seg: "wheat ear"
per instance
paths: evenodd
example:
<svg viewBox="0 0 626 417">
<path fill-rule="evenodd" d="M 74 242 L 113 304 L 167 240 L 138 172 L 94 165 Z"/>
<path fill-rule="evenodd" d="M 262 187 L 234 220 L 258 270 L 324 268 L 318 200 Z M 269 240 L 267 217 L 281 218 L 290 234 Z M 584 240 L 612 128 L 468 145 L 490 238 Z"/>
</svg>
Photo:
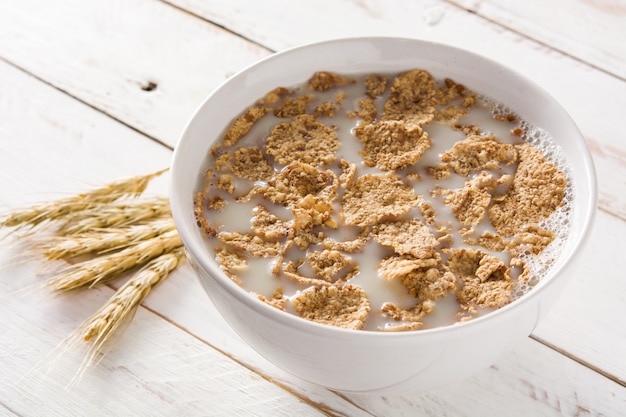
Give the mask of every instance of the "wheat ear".
<svg viewBox="0 0 626 417">
<path fill-rule="evenodd" d="M 48 238 L 39 248 L 40 253 L 49 260 L 68 259 L 87 254 L 100 254 L 108 251 L 119 250 L 156 237 L 170 231 L 175 230 L 174 219 L 168 218 L 154 220 L 145 224 L 133 225 L 123 228 L 113 228 L 91 229 L 90 231 L 71 235 L 55 235 Z"/>
<path fill-rule="evenodd" d="M 95 204 L 102 203 L 109 203 L 119 199 L 125 196 L 138 196 L 144 191 L 151 180 L 168 170 L 164 169 L 153 173 L 129 178 L 117 181 L 96 189 L 70 197 L 47 203 L 38 204 L 26 209 L 16 210 L 5 215 L 0 218 L 0 228 L 5 227 L 23 227 L 28 226 L 33 227 L 43 222 L 57 220 L 71 213 L 84 210 Z"/>
<path fill-rule="evenodd" d="M 88 342 L 89 345 L 77 372 L 70 383 L 72 385 L 78 382 L 88 367 L 97 363 L 102 358 L 106 348 L 115 334 L 134 317 L 135 312 L 151 291 L 182 263 L 185 257 L 185 249 L 181 246 L 152 260 L 141 270 L 136 273 L 98 310 L 78 327 L 58 348 L 63 349 L 71 348 L 77 345 L 82 341 Z"/>
<path fill-rule="evenodd" d="M 184 258 L 185 254 L 183 246 L 173 251 L 162 255 L 154 259 L 127 281 L 123 286 L 119 288 L 114 296 L 89 319 L 79 327 L 78 332 L 84 341 L 91 341 L 95 349 L 101 348 L 106 342 L 108 338 L 145 298 L 153 288 L 165 279 L 181 262 Z"/>
<path fill-rule="evenodd" d="M 132 224 L 137 224 L 141 222 L 146 221 L 165 216 L 170 217 L 170 208 L 168 199 L 164 197 L 156 197 L 149 200 L 137 201 L 125 201 L 94 205 L 85 210 L 73 213 L 65 217 L 59 228 L 56 232 L 59 235 L 72 235 L 87 232 L 98 229 L 123 227 Z"/>
<path fill-rule="evenodd" d="M 124 272 L 136 267 L 142 266 L 151 260 L 182 246 L 182 242 L 176 230 L 171 230 L 153 238 L 145 240 L 121 250 L 73 265 L 66 271 L 50 279 L 47 284 L 55 291 L 63 292 L 75 289 L 94 286 L 115 277 Z"/>
</svg>

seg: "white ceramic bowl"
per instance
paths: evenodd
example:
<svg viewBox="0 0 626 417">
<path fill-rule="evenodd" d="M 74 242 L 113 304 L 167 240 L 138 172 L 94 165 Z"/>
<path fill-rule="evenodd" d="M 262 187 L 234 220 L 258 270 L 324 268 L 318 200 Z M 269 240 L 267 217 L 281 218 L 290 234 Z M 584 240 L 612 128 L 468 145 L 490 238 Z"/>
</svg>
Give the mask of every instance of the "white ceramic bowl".
<svg viewBox="0 0 626 417">
<path fill-rule="evenodd" d="M 562 291 L 566 282 L 575 272 L 571 266 L 591 227 L 596 205 L 596 186 L 592 159 L 579 130 L 561 106 L 540 87 L 504 66 L 469 52 L 452 47 L 418 40 L 391 38 L 351 38 L 306 45 L 275 54 L 232 76 L 208 97 L 190 120 L 175 150 L 172 167 L 171 206 L 175 222 L 199 278 L 210 298 L 227 321 L 250 346 L 279 367 L 305 380 L 333 389 L 349 392 L 395 392 L 420 391 L 465 378 L 489 366 L 527 337 Z M 547 277 L 522 298 L 490 314 L 458 325 L 418 331 L 393 333 L 349 330 L 314 323 L 280 311 L 254 298 L 224 275 L 208 251 L 193 216 L 193 196 L 201 187 L 209 150 L 233 118 L 273 87 L 296 85 L 307 80 L 314 71 L 325 70 L 343 73 L 395 72 L 422 67 L 438 78 L 448 77 L 507 105 L 535 125 L 547 130 L 562 149 L 572 167 L 575 202 L 570 235 L 562 254 Z"/>
</svg>

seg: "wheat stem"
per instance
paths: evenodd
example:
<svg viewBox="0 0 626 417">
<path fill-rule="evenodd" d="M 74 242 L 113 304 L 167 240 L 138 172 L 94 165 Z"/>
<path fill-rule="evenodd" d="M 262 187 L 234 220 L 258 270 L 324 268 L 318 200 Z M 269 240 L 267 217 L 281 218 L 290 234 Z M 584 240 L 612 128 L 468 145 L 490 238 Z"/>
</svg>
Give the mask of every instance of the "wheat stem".
<svg viewBox="0 0 626 417">
<path fill-rule="evenodd" d="M 146 200 L 137 202 L 132 201 L 128 202 L 124 201 L 105 204 L 97 204 L 83 211 L 73 213 L 66 217 L 56 233 L 60 235 L 72 235 L 87 232 L 98 229 L 126 226 L 130 224 L 137 224 L 143 221 L 151 220 L 157 218 L 171 215 L 168 199 L 164 197 L 157 197 L 147 201 Z"/>
<path fill-rule="evenodd" d="M 103 352 L 105 346 L 122 325 L 133 317 L 138 307 L 152 290 L 168 276 L 171 272 L 177 268 L 184 259 L 185 255 L 184 248 L 179 247 L 150 261 L 144 268 L 135 274 L 95 313 L 78 327 L 69 339 L 82 340 L 90 343 L 76 378 L 80 378 L 85 369 L 96 362 L 97 355 Z"/>
<path fill-rule="evenodd" d="M 167 170 L 167 168 L 150 174 L 132 177 L 127 179 L 120 180 L 84 193 L 51 202 L 38 204 L 26 209 L 16 210 L 5 215 L 0 218 L 0 228 L 5 227 L 23 227 L 28 226 L 33 227 L 44 222 L 57 220 L 66 216 L 71 213 L 84 210 L 98 203 L 109 203 L 117 200 L 125 196 L 138 196 L 144 191 L 150 181 Z"/>
<path fill-rule="evenodd" d="M 175 229 L 171 230 L 153 238 L 145 240 L 119 251 L 82 262 L 72 266 L 65 272 L 50 279 L 48 283 L 54 291 L 63 292 L 75 289 L 95 286 L 135 267 L 142 266 L 153 259 L 182 246 L 180 238 Z"/>
<path fill-rule="evenodd" d="M 173 219 L 169 218 L 165 218 L 152 221 L 144 224 L 134 225 L 123 228 L 111 228 L 93 229 L 90 231 L 72 235 L 56 235 L 49 238 L 40 246 L 41 254 L 50 260 L 67 259 L 88 254 L 100 254 L 106 251 L 119 250 L 158 236 L 175 229 L 175 225 Z"/>
</svg>

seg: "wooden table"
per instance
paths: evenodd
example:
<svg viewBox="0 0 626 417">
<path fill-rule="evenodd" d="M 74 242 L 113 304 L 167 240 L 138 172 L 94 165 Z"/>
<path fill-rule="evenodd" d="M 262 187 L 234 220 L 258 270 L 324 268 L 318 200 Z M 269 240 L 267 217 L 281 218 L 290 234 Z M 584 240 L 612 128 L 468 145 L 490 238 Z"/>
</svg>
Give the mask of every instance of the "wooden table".
<svg viewBox="0 0 626 417">
<path fill-rule="evenodd" d="M 296 379 L 264 360 L 233 333 L 214 309 L 187 264 L 178 270 L 151 294 L 111 351 L 72 388 L 66 387 L 79 366 L 81 350 L 67 352 L 43 375 L 54 357 L 53 349 L 114 293 L 115 284 L 58 297 L 32 287 L 40 282 L 44 262 L 12 263 L 16 253 L 11 237 L 2 240 L 0 285 L 0 415 L 13 416 L 160 416 L 250 416 L 416 416 L 611 416 L 626 415 L 626 285 L 623 246 L 626 230 L 626 133 L 620 123 L 626 118 L 626 0 L 600 1 L 393 0 L 335 1 L 101 0 L 5 0 L 0 2 L 0 207 L 8 209 L 71 194 L 127 176 L 146 173 L 167 166 L 184 125 L 203 98 L 231 74 L 272 53 L 301 43 L 355 35 L 389 35 L 429 39 L 469 49 L 501 62 L 535 80 L 559 100 L 577 122 L 593 153 L 599 179 L 599 207 L 596 223 L 575 277 L 547 319 L 522 343 L 493 366 L 470 379 L 415 396 L 389 397 L 338 394 Z M 166 176 L 152 184 L 150 193 L 167 195 Z"/>
</svg>

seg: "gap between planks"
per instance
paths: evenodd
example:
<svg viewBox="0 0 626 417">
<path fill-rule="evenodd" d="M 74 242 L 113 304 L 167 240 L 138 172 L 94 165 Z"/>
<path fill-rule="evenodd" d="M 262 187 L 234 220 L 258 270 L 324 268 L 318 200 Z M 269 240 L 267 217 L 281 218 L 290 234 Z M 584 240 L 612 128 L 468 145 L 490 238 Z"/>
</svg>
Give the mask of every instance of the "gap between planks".
<svg viewBox="0 0 626 417">
<path fill-rule="evenodd" d="M 236 357 L 206 341 L 179 324 L 149 307 L 143 304 L 139 305 L 149 312 L 164 320 L 175 327 L 188 334 L 200 342 L 224 355 L 236 363 L 253 372 L 269 382 L 281 388 L 330 417 L 345 416 L 345 414 L 334 410 L 327 405 L 323 403 L 313 401 L 290 387 L 286 384 L 267 375 L 259 369 L 248 364 L 240 360 Z M 575 356 L 569 352 L 550 342 L 531 333 L 528 337 L 536 342 L 581 365 L 609 380 L 614 382 L 626 389 L 626 381 L 617 376 L 605 371 L 582 359 Z M 373 416 L 369 411 L 363 408 L 344 395 L 329 389 L 328 391 L 346 402 L 368 414 Z M 117 289 L 110 284 L 105 284 L 115 291 Z"/>
<path fill-rule="evenodd" d="M 555 51 L 571 59 L 608 75 L 618 80 L 626 82 L 626 78 L 605 69 L 589 62 L 564 50 L 559 49 L 548 43 L 546 43 L 534 37 L 532 37 L 511 27 L 507 26 L 496 20 L 483 15 L 476 11 L 465 7 L 457 3 L 453 0 L 440 0 L 446 3 L 461 10 L 465 11 L 502 28 L 519 36 L 529 40 L 548 49 Z"/>
<path fill-rule="evenodd" d="M 617 376 L 607 372 L 592 364 L 573 355 L 565 350 L 552 343 L 547 341 L 540 337 L 533 334 L 532 333 L 529 337 L 537 342 L 570 359 L 580 364 L 610 380 L 626 388 L 626 380 L 621 379 Z"/>
<path fill-rule="evenodd" d="M 138 133 L 148 139 L 149 139 L 173 152 L 173 147 L 155 137 L 152 136 L 142 131 L 128 123 L 84 100 L 77 96 L 42 78 L 30 72 L 24 68 L 5 58 L 0 55 L 0 61 L 1 61 L 46 85 L 68 96 L 86 106 L 102 114 L 128 128 L 133 131 Z"/>
<path fill-rule="evenodd" d="M 3 417 L 6 414 L 3 414 L 7 412 L 6 417 L 17 417 L 22 416 L 16 413 L 16 412 L 3 402 L 0 402 L 0 413 Z"/>
<path fill-rule="evenodd" d="M 166 0 L 157 0 L 162 3 L 174 9 L 179 11 L 192 17 L 219 28 L 247 42 L 258 46 L 272 53 L 276 53 L 277 51 L 271 48 L 235 31 L 228 27 L 218 23 L 210 20 L 191 11 L 183 8 Z"/>
<path fill-rule="evenodd" d="M 323 403 L 313 401 L 287 385 L 265 374 L 260 370 L 240 360 L 236 357 L 221 349 L 207 341 L 201 338 L 176 322 L 161 314 L 157 311 L 141 303 L 141 307 L 194 338 L 200 342 L 222 354 L 241 366 L 260 376 L 265 380 L 283 389 L 301 400 L 311 406 L 330 417 L 337 417 L 346 416 L 345 413 L 335 411 L 327 405 Z M 332 390 L 328 389 L 327 391 L 337 396 L 348 403 L 368 414 L 374 416 L 370 413 L 344 396 Z M 115 291 L 118 290 L 112 284 L 104 284 L 108 287 Z"/>
<path fill-rule="evenodd" d="M 626 217 L 624 216 L 620 213 L 616 213 L 611 211 L 600 205 L 599 201 L 597 208 L 598 211 L 601 211 L 606 214 L 616 219 L 618 219 L 622 221 L 626 221 Z"/>
</svg>

